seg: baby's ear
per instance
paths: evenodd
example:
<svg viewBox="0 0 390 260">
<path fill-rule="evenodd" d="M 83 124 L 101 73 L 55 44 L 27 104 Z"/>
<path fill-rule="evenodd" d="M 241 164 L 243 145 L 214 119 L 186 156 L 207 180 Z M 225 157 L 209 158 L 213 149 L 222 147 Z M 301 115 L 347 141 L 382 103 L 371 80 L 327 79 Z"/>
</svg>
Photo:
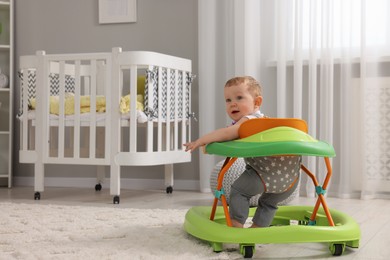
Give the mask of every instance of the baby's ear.
<svg viewBox="0 0 390 260">
<path fill-rule="evenodd" d="M 263 98 L 261 97 L 263 96 L 257 96 L 255 99 L 255 106 L 256 106 L 260 107 L 262 103 Z"/>
</svg>

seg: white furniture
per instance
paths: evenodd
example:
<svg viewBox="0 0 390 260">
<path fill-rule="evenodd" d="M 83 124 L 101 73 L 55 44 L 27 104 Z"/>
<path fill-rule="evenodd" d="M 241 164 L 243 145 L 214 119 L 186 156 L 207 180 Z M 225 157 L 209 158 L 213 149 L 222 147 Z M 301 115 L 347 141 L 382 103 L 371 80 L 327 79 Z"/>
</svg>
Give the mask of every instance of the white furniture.
<svg viewBox="0 0 390 260">
<path fill-rule="evenodd" d="M 0 71 L 1 69 L 0 78 L 0 181 L 1 185 L 8 182 L 7 186 L 12 187 L 12 155 L 13 121 L 13 0 L 8 1 L 0 1 L 0 22 L 1 26 L 0 39 Z"/>
<path fill-rule="evenodd" d="M 173 163 L 191 162 L 191 154 L 183 150 L 183 143 L 190 141 L 191 131 L 191 60 L 152 52 L 133 51 L 123 53 L 121 48 L 113 48 L 112 53 L 48 54 L 39 50 L 36 55 L 20 56 L 19 71 L 21 87 L 21 101 L 19 115 L 21 129 L 19 158 L 21 163 L 33 163 L 35 174 L 35 199 L 40 199 L 40 193 L 44 188 L 44 164 L 72 164 L 101 166 L 98 170 L 96 190 L 100 190 L 105 173 L 104 166 L 110 166 L 110 192 L 114 197 L 114 203 L 119 203 L 120 183 L 120 166 L 136 166 L 165 165 L 165 178 L 167 193 L 173 192 Z M 130 95 L 129 110 L 120 112 L 124 98 Z M 83 113 L 87 102 L 89 112 Z"/>
</svg>

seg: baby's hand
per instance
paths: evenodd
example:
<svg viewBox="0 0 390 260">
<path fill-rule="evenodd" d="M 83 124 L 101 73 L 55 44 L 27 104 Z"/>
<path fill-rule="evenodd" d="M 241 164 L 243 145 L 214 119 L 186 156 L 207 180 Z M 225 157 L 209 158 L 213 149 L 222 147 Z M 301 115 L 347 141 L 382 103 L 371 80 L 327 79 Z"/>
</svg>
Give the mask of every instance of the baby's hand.
<svg viewBox="0 0 390 260">
<path fill-rule="evenodd" d="M 190 151 L 191 153 L 195 150 L 200 146 L 197 141 L 192 141 L 194 142 L 191 142 L 183 144 L 184 147 L 185 145 L 185 151 Z"/>
<path fill-rule="evenodd" d="M 192 152 L 195 148 L 194 147 L 194 142 L 191 142 L 183 144 L 183 145 L 185 148 L 186 153 L 188 151 Z"/>
</svg>

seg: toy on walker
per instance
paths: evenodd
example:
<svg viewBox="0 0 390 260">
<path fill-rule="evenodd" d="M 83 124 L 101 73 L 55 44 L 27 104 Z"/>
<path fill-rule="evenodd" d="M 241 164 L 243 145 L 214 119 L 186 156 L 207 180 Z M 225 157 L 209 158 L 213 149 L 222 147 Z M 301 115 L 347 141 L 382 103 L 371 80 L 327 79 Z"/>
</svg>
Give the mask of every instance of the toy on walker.
<svg viewBox="0 0 390 260">
<path fill-rule="evenodd" d="M 315 139 L 308 134 L 307 125 L 305 121 L 298 119 L 276 118 L 259 118 L 246 121 L 240 126 L 239 133 L 240 138 L 233 141 L 212 143 L 206 146 L 205 151 L 209 154 L 213 154 L 227 157 L 219 174 L 217 187 L 212 207 L 202 206 L 193 207 L 186 213 L 184 227 L 187 233 L 202 240 L 209 241 L 215 253 L 223 250 L 223 243 L 238 243 L 240 247 L 240 253 L 246 258 L 252 258 L 256 243 L 290 243 L 323 242 L 329 243 L 329 248 L 332 254 L 337 256 L 343 253 L 346 246 L 358 248 L 360 237 L 360 228 L 356 221 L 346 214 L 336 210 L 329 209 L 326 203 L 324 195 L 332 173 L 329 157 L 335 157 L 334 147 L 329 144 Z M 314 174 L 302 164 L 301 169 L 312 179 L 317 195 L 317 200 L 314 208 L 309 206 L 280 206 L 270 227 L 256 228 L 233 228 L 228 210 L 228 206 L 222 186 L 224 175 L 238 157 L 278 156 L 276 155 L 295 155 L 323 157 L 327 168 L 327 175 L 321 187 Z M 251 218 L 256 208 L 251 208 L 249 214 Z M 223 206 L 217 206 L 219 199 Z M 289 223 L 298 223 L 293 226 Z"/>
</svg>

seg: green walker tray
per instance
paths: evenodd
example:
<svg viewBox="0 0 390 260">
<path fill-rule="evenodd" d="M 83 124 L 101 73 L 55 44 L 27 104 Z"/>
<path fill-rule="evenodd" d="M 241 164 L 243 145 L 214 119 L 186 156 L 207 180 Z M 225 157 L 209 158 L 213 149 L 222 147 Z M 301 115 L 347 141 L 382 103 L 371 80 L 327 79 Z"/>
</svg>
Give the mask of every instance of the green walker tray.
<svg viewBox="0 0 390 260">
<path fill-rule="evenodd" d="M 212 143 L 206 146 L 206 151 L 208 154 L 212 154 L 229 157 L 257 157 L 261 156 L 292 155 L 319 156 L 324 157 L 335 157 L 335 152 L 333 146 L 325 142 L 319 141 L 307 134 L 297 129 L 289 127 L 282 126 L 269 129 L 242 139 L 225 142 L 218 142 Z"/>
</svg>

